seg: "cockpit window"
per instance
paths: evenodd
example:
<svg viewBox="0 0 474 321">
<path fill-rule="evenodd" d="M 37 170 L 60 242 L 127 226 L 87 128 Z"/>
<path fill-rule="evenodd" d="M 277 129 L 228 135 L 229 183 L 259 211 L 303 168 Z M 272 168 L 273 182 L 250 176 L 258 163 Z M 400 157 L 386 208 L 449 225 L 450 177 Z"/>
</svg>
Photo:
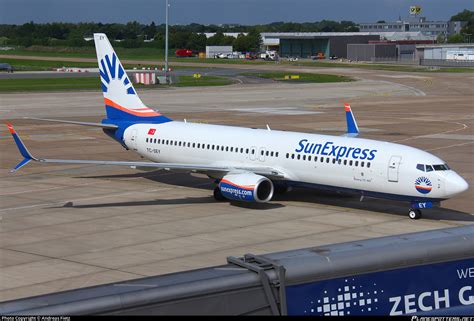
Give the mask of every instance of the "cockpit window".
<svg viewBox="0 0 474 321">
<path fill-rule="evenodd" d="M 432 171 L 441 171 L 450 170 L 450 167 L 445 163 L 446 164 L 432 165 L 417 164 L 416 168 L 421 171 L 431 172 Z"/>
<path fill-rule="evenodd" d="M 434 170 L 437 171 L 442 171 L 449 170 L 449 166 L 448 168 L 447 164 L 443 164 L 441 165 L 433 165 Z"/>
</svg>

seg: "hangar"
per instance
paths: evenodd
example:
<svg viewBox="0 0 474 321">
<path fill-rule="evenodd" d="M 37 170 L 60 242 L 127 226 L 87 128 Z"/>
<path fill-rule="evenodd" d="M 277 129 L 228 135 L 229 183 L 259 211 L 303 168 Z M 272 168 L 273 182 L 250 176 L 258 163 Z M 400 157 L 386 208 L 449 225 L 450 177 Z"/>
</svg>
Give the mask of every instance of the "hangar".
<svg viewBox="0 0 474 321">
<path fill-rule="evenodd" d="M 372 34 L 356 32 L 316 32 L 314 33 L 274 33 L 262 34 L 264 43 L 269 42 L 273 39 L 279 39 L 279 55 L 282 57 L 295 57 L 306 58 L 318 55 L 318 53 L 323 53 L 325 57 L 334 56 L 342 58 L 347 58 L 347 44 L 366 44 L 370 41 L 380 40 L 380 36 Z"/>
</svg>

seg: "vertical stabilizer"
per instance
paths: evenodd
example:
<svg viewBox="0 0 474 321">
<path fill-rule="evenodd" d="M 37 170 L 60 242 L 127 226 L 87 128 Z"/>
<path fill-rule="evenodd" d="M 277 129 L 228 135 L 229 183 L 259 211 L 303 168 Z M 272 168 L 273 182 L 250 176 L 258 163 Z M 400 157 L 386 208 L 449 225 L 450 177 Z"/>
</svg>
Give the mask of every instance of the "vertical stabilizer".
<svg viewBox="0 0 474 321">
<path fill-rule="evenodd" d="M 105 34 L 101 33 L 95 33 L 94 37 L 102 89 L 104 97 L 104 101 L 106 109 L 107 118 L 111 120 L 115 120 L 160 123 L 170 121 L 167 117 L 163 116 L 157 111 L 145 106 L 138 96 L 124 68 Z"/>
</svg>

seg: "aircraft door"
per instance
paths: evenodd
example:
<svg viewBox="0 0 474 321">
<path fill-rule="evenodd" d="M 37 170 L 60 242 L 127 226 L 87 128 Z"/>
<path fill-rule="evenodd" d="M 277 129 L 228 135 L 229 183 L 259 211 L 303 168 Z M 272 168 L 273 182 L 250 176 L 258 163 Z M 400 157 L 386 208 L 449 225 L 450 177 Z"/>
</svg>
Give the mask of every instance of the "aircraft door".
<svg viewBox="0 0 474 321">
<path fill-rule="evenodd" d="M 259 150 L 258 157 L 261 162 L 264 162 L 265 161 L 265 157 L 266 149 L 263 147 L 262 146 Z"/>
<path fill-rule="evenodd" d="M 131 133 L 131 137 L 130 139 L 131 141 L 132 149 L 136 151 L 137 149 L 137 129 L 133 129 Z"/>
<path fill-rule="evenodd" d="M 254 161 L 255 160 L 258 158 L 257 153 L 257 148 L 256 146 L 252 146 L 250 149 L 250 153 L 249 156 L 250 160 Z"/>
<path fill-rule="evenodd" d="M 399 167 L 402 157 L 400 156 L 392 156 L 390 159 L 388 166 L 388 181 L 391 182 L 398 182 L 399 176 Z"/>
</svg>

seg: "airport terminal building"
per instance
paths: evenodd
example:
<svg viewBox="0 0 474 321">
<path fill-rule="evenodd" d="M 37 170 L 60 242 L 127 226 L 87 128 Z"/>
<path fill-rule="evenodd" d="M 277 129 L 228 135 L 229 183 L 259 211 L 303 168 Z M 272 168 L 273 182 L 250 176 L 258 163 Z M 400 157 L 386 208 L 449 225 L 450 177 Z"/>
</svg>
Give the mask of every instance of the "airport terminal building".
<svg viewBox="0 0 474 321">
<path fill-rule="evenodd" d="M 361 23 L 359 25 L 360 31 L 363 32 L 421 32 L 426 35 L 430 35 L 437 36 L 441 34 L 448 36 L 460 33 L 461 29 L 468 23 L 464 21 L 427 21 L 425 17 L 417 17 L 409 17 L 404 20 L 400 19 L 394 22 Z"/>
</svg>

